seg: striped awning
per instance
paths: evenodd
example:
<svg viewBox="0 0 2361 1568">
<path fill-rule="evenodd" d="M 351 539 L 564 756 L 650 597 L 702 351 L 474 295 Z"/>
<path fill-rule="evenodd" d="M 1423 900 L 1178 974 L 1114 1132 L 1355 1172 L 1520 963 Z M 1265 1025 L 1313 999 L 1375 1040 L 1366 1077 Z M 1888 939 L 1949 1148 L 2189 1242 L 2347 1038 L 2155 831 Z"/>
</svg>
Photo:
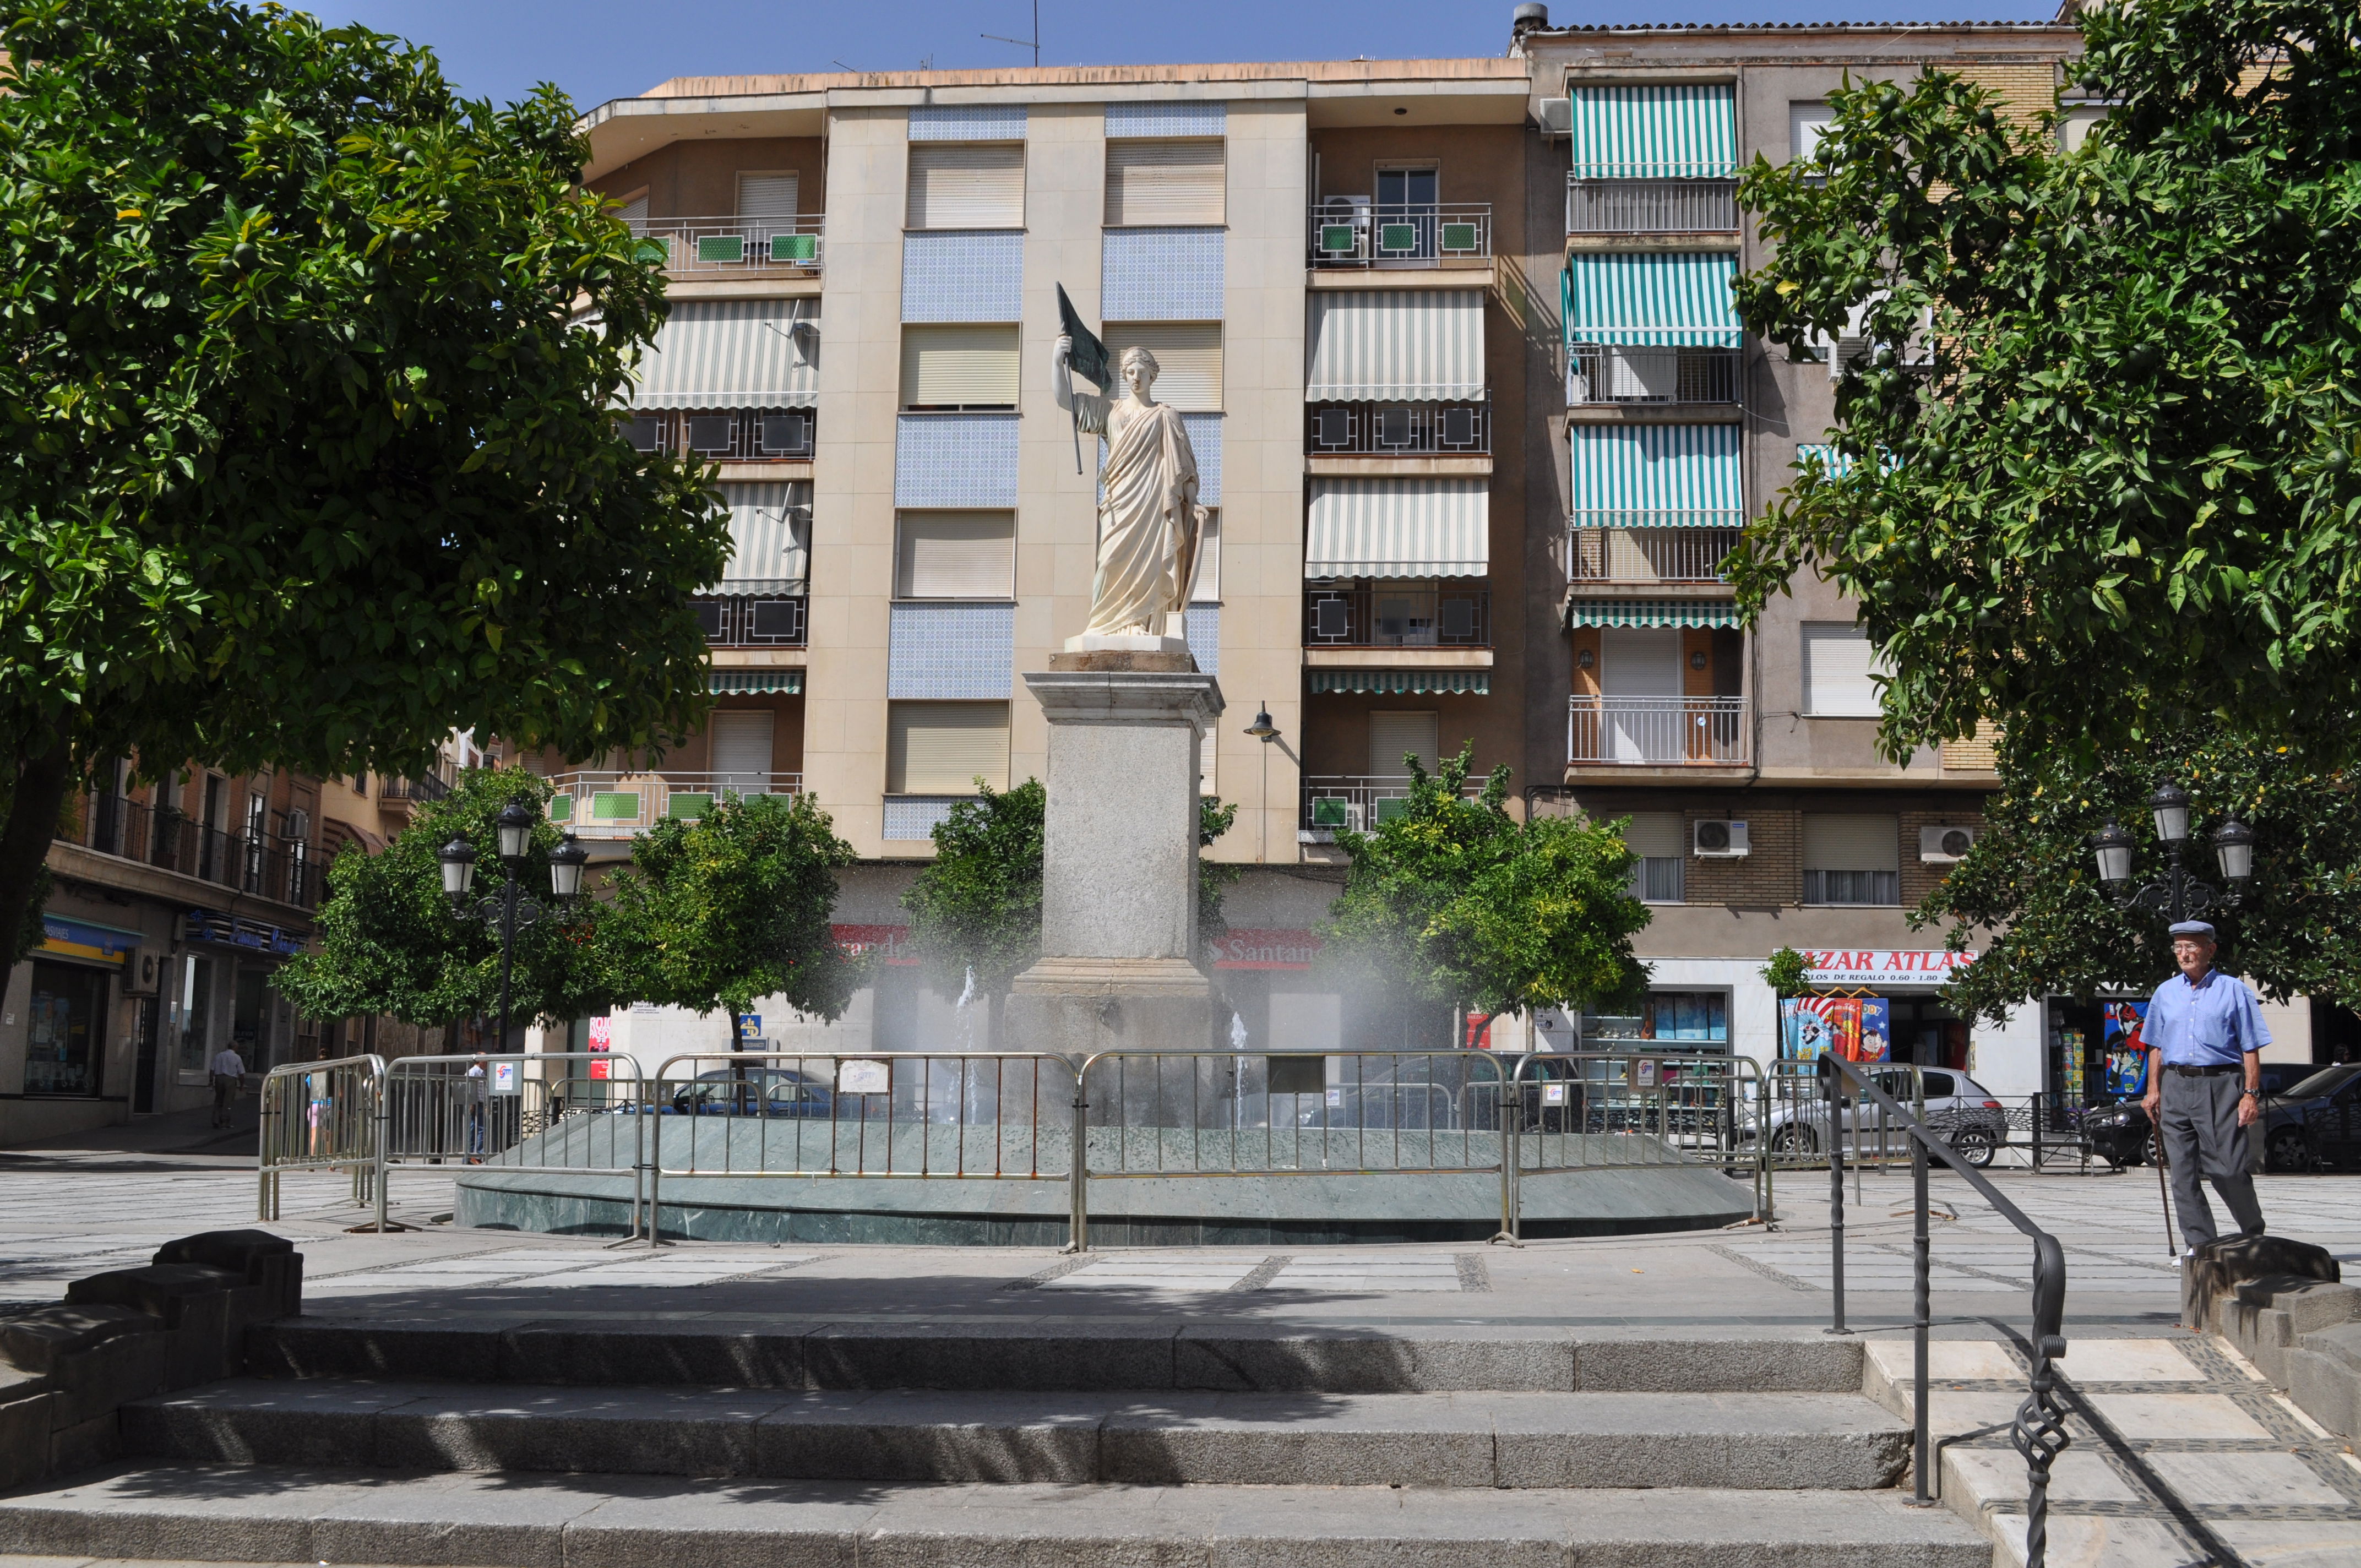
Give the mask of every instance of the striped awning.
<svg viewBox="0 0 2361 1568">
<path fill-rule="evenodd" d="M 1804 470 L 1808 460 L 1817 458 L 1828 477 L 1841 478 L 1850 474 L 1856 462 L 1832 444 L 1808 444 L 1799 445 L 1795 450 L 1793 466 L 1799 473 Z M 1883 471 L 1890 473 L 1900 467 L 1900 457 L 1889 453 L 1883 459 L 1881 466 Z"/>
<path fill-rule="evenodd" d="M 1737 155 L 1734 86 L 1728 84 L 1669 84 L 1654 86 L 1570 86 L 1572 173 L 1576 179 L 1726 179 L 1734 176 Z"/>
<path fill-rule="evenodd" d="M 1317 670 L 1310 673 L 1310 690 L 1313 693 L 1398 695 L 1451 694 L 1463 695 L 1489 695 L 1489 672 L 1453 670 Z"/>
<path fill-rule="evenodd" d="M 774 668 L 770 669 L 722 671 L 708 672 L 708 690 L 715 695 L 740 694 L 766 695 L 800 695 L 803 690 L 803 671 L 799 668 Z"/>
<path fill-rule="evenodd" d="M 653 347 L 639 361 L 639 389 L 630 400 L 642 409 L 811 407 L 816 405 L 818 299 L 783 299 L 679 302 L 674 304 Z"/>
<path fill-rule="evenodd" d="M 1577 253 L 1569 257 L 1562 288 L 1567 343 L 1737 347 L 1742 337 L 1731 291 L 1738 258 L 1726 252 L 1681 252 L 1662 254 Z"/>
<path fill-rule="evenodd" d="M 1579 527 L 1738 527 L 1745 521 L 1739 424 L 1571 424 L 1572 525 Z"/>
<path fill-rule="evenodd" d="M 1733 628 L 1741 625 L 1733 600 L 1653 600 L 1631 598 L 1592 599 L 1569 599 L 1566 620 L 1567 627 L 1653 627 Z"/>
<path fill-rule="evenodd" d="M 725 566 L 719 591 L 732 594 L 801 593 L 807 579 L 810 486 L 805 482 L 728 483 L 719 487 L 730 511 L 730 530 L 734 554 Z"/>
<path fill-rule="evenodd" d="M 1307 526 L 1305 576 L 1310 578 L 1351 577 L 1394 578 L 1481 576 L 1488 574 L 1488 481 L 1481 478 L 1312 478 Z"/>
<path fill-rule="evenodd" d="M 1404 290 L 1312 293 L 1307 331 L 1306 401 L 1470 401 L 1486 397 L 1483 297 L 1480 290 Z"/>
</svg>

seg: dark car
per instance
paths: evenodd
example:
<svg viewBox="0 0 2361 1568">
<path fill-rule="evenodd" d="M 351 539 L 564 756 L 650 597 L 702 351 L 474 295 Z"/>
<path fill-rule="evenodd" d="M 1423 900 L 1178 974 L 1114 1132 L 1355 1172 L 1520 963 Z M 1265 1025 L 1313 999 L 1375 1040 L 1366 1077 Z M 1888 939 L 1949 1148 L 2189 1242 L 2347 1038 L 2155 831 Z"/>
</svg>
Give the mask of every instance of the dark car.
<svg viewBox="0 0 2361 1568">
<path fill-rule="evenodd" d="M 2319 1168 L 2361 1168 L 2361 1064 L 2339 1064 L 2320 1069 L 2265 1099 L 2260 1127 L 2265 1168 L 2275 1171 L 2304 1171 Z"/>
<path fill-rule="evenodd" d="M 693 1080 L 666 1083 L 667 1096 L 659 1105 L 665 1113 L 810 1118 L 828 1118 L 832 1111 L 832 1092 L 824 1081 L 793 1069 L 758 1067 L 726 1067 L 701 1073 Z"/>
<path fill-rule="evenodd" d="M 2089 1107 L 2079 1113 L 2078 1124 L 2093 1154 L 2118 1168 L 2144 1163 L 2149 1157 L 2152 1129 L 2150 1120 L 2139 1100 L 2128 1100 L 2110 1104 Z"/>
</svg>

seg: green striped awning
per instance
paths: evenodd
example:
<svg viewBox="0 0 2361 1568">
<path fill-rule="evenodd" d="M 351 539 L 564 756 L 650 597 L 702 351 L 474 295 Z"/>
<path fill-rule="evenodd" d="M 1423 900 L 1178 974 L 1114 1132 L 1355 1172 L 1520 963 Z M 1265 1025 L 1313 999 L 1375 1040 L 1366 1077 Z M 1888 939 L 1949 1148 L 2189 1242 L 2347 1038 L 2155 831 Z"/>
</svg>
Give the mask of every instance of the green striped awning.
<svg viewBox="0 0 2361 1568">
<path fill-rule="evenodd" d="M 1310 578 L 1356 577 L 1397 578 L 1485 576 L 1488 572 L 1488 481 L 1482 478 L 1417 477 L 1399 479 L 1312 478 L 1306 530 L 1305 576 Z"/>
<path fill-rule="evenodd" d="M 1656 86 L 1570 87 L 1572 172 L 1576 179 L 1726 179 L 1733 176 L 1738 154 L 1733 86 L 1729 84 L 1669 84 Z"/>
<path fill-rule="evenodd" d="M 1733 628 L 1741 625 L 1733 600 L 1654 600 L 1630 598 L 1569 599 L 1566 620 L 1567 627 L 1666 627 Z"/>
<path fill-rule="evenodd" d="M 712 694 L 797 695 L 802 694 L 804 672 L 799 668 L 774 668 L 770 669 L 722 671 L 709 672 L 709 690 Z"/>
<path fill-rule="evenodd" d="M 1842 478 L 1850 473 L 1856 462 L 1832 444 L 1808 444 L 1799 445 L 1795 450 L 1793 466 L 1799 474 L 1806 467 L 1807 460 L 1817 458 L 1829 478 Z M 1900 459 L 1889 453 L 1881 463 L 1883 471 L 1890 473 L 1900 467 Z"/>
<path fill-rule="evenodd" d="M 1602 424 L 1575 423 L 1570 426 L 1573 527 L 1739 527 L 1745 521 L 1740 424 Z"/>
<path fill-rule="evenodd" d="M 1485 330 L 1482 291 L 1465 289 L 1313 292 L 1307 326 L 1306 401 L 1474 401 L 1486 398 Z"/>
<path fill-rule="evenodd" d="M 1577 253 L 1569 258 L 1562 287 L 1567 343 L 1737 347 L 1742 339 L 1731 293 L 1738 258 L 1726 252 L 1658 254 Z"/>
<path fill-rule="evenodd" d="M 816 334 L 820 301 L 810 298 L 727 301 L 684 301 L 674 303 L 654 345 L 639 362 L 637 390 L 629 400 L 640 409 L 813 407 L 817 404 Z"/>
<path fill-rule="evenodd" d="M 1489 695 L 1489 672 L 1453 670 L 1429 671 L 1400 670 L 1318 670 L 1310 673 L 1310 690 L 1314 693 L 1395 695 L 1452 694 L 1456 695 Z"/>
<path fill-rule="evenodd" d="M 719 488 L 730 511 L 730 531 L 734 554 L 726 565 L 718 591 L 727 594 L 783 594 L 802 592 L 807 582 L 811 487 L 808 482 L 726 483 Z"/>
</svg>

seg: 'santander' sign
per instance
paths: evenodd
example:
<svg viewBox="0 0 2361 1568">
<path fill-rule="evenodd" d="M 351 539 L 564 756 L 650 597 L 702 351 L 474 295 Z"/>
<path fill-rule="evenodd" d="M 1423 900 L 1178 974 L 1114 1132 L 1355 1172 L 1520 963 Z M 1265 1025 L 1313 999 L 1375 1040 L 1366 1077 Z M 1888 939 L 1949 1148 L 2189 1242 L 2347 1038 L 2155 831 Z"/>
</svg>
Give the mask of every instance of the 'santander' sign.
<svg viewBox="0 0 2361 1568">
<path fill-rule="evenodd" d="M 1214 943 L 1213 968 L 1226 970 L 1300 970 L 1308 969 L 1322 945 L 1318 936 L 1305 929 L 1232 928 Z"/>
<path fill-rule="evenodd" d="M 1894 984 L 1927 986 L 1946 983 L 1952 970 L 1975 960 L 1975 952 L 1868 949 L 1864 950 L 1804 950 L 1809 981 L 1815 985 L 1869 986 Z"/>
</svg>

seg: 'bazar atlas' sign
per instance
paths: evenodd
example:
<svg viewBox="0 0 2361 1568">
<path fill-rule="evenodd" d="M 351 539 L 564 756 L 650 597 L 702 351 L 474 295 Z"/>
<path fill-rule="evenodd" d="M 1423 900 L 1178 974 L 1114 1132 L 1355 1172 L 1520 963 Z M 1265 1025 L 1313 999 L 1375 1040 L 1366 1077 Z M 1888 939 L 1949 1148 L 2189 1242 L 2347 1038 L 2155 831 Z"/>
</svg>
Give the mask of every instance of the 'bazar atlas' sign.
<svg viewBox="0 0 2361 1568">
<path fill-rule="evenodd" d="M 1871 986 L 1893 984 L 1939 985 L 1949 981 L 1952 970 L 1975 960 L 1975 952 L 1868 949 L 1864 950 L 1804 950 L 1809 982 L 1816 985 Z"/>
</svg>

